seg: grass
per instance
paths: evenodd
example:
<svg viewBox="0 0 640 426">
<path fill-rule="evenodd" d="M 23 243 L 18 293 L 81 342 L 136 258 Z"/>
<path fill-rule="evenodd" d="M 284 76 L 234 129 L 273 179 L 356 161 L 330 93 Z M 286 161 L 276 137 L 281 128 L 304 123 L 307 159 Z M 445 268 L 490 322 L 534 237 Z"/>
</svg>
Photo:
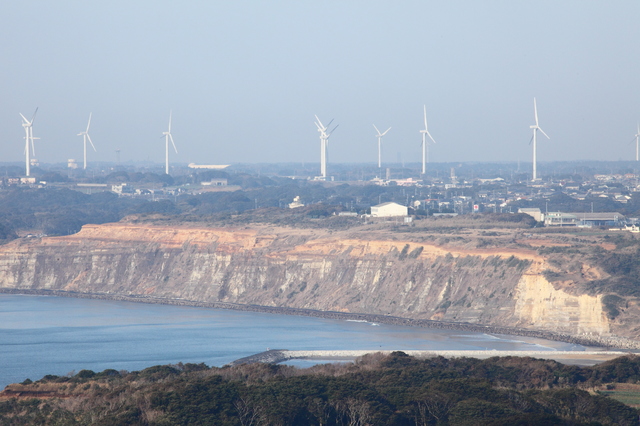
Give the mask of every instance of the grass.
<svg viewBox="0 0 640 426">
<path fill-rule="evenodd" d="M 636 385 L 624 384 L 615 384 L 613 389 L 604 390 L 598 391 L 599 394 L 604 395 L 617 400 L 633 408 L 640 408 L 640 386 Z"/>
</svg>

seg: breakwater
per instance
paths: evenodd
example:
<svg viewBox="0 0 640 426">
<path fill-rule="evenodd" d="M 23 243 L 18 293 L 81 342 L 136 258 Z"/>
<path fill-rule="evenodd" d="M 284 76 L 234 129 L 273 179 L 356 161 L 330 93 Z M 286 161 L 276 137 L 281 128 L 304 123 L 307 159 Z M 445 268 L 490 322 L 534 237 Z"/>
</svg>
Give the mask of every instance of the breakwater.
<svg viewBox="0 0 640 426">
<path fill-rule="evenodd" d="M 554 360 L 560 362 L 589 363 L 597 363 L 628 355 L 630 353 L 618 351 L 511 351 L 489 350 L 401 350 L 405 354 L 418 358 L 431 358 L 435 357 L 456 358 L 465 357 L 483 359 L 495 357 L 533 357 L 533 358 Z M 354 360 L 359 357 L 374 353 L 391 354 L 394 350 L 271 350 L 259 353 L 236 360 L 227 365 L 231 366 L 255 363 L 268 363 L 275 364 L 291 360 L 320 360 L 325 361 Z"/>
<path fill-rule="evenodd" d="M 640 349 L 640 343 L 626 338 L 594 335 L 582 336 L 574 336 L 546 331 L 523 329 L 512 327 L 482 325 L 460 322 L 453 322 L 406 318 L 382 315 L 361 313 L 352 313 L 283 307 L 279 307 L 221 302 L 202 302 L 183 299 L 174 299 L 135 295 L 108 294 L 102 293 L 87 293 L 57 290 L 29 289 L 0 288 L 0 293 L 80 298 L 89 299 L 123 301 L 141 303 L 199 307 L 219 309 L 227 309 L 240 311 L 302 316 L 341 320 L 363 321 L 402 326 L 474 332 L 509 335 L 537 338 L 589 346 L 624 349 Z"/>
</svg>

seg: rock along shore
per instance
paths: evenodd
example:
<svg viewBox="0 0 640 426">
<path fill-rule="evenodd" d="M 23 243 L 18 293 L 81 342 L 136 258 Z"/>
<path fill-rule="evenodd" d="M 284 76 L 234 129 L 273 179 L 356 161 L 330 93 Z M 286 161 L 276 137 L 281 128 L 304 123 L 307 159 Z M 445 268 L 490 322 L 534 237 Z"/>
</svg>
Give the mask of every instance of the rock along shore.
<svg viewBox="0 0 640 426">
<path fill-rule="evenodd" d="M 352 320 L 372 322 L 393 325 L 474 332 L 509 335 L 537 338 L 589 346 L 624 349 L 640 349 L 640 342 L 621 337 L 592 335 L 584 336 L 575 336 L 544 331 L 498 326 L 494 326 L 457 322 L 449 322 L 406 318 L 374 314 L 325 311 L 284 307 L 272 307 L 268 306 L 236 304 L 223 302 L 203 302 L 180 299 L 169 299 L 136 295 L 123 295 L 100 293 L 85 293 L 56 290 L 0 288 L 0 293 L 7 294 L 36 295 L 133 302 L 140 303 L 225 309 L 240 311 L 303 316 L 341 320 Z"/>
</svg>

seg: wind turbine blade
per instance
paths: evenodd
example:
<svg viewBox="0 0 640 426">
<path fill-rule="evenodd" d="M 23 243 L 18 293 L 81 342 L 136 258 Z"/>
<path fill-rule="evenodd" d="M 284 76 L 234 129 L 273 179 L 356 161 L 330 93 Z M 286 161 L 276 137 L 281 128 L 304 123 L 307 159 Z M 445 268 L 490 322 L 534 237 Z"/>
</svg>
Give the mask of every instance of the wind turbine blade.
<svg viewBox="0 0 640 426">
<path fill-rule="evenodd" d="M 381 135 L 380 131 L 378 129 L 375 125 L 375 123 L 373 126 L 377 132 L 379 136 Z"/>
<path fill-rule="evenodd" d="M 90 114 L 87 127 L 85 132 L 88 132 L 89 130 L 91 120 L 92 114 L 91 112 Z"/>
<path fill-rule="evenodd" d="M 337 125 L 333 128 L 334 129 L 330 131 L 327 137 L 329 136 L 338 128 L 339 124 Z"/>
<path fill-rule="evenodd" d="M 170 110 L 169 124 L 168 129 L 169 134 L 171 131 L 172 114 L 172 110 Z"/>
<path fill-rule="evenodd" d="M 94 152 L 98 152 L 97 151 L 88 133 L 87 132 L 86 136 L 94 150 Z"/>
<path fill-rule="evenodd" d="M 540 128 L 538 128 L 539 131 L 546 137 L 548 138 L 546 139 L 550 139 L 550 137 Z"/>
<path fill-rule="evenodd" d="M 325 128 L 325 127 L 322 123 L 320 119 L 319 119 L 316 114 L 315 117 L 317 121 L 316 125 L 318 125 L 320 127 Z"/>
<path fill-rule="evenodd" d="M 25 123 L 31 124 L 30 123 L 23 114 L 19 113 L 20 117 L 21 116 Z"/>
<path fill-rule="evenodd" d="M 537 108 L 536 99 L 534 96 L 534 111 L 535 123 L 537 127 L 538 125 L 538 119 Z"/>
<path fill-rule="evenodd" d="M 331 119 L 330 121 L 326 126 L 327 128 L 331 126 L 331 125 L 334 120 L 335 119 Z"/>
<path fill-rule="evenodd" d="M 425 132 L 433 142 L 435 144 L 436 142 L 428 131 Z"/>
<path fill-rule="evenodd" d="M 533 140 L 533 134 L 529 142 L 529 144 L 530 146 Z"/>
<path fill-rule="evenodd" d="M 38 110 L 38 106 L 35 110 L 30 123 L 33 123 L 34 120 Z"/>
<path fill-rule="evenodd" d="M 387 135 L 386 134 L 391 128 L 392 127 L 388 128 L 383 134 L 382 132 L 381 136 Z"/>
<path fill-rule="evenodd" d="M 424 117 L 425 131 L 428 128 L 427 125 L 426 108 L 426 105 L 423 106 L 424 110 Z"/>
<path fill-rule="evenodd" d="M 170 139 L 174 149 L 177 154 L 178 152 L 176 146 L 173 139 L 172 135 L 169 133 L 168 135 Z"/>
</svg>

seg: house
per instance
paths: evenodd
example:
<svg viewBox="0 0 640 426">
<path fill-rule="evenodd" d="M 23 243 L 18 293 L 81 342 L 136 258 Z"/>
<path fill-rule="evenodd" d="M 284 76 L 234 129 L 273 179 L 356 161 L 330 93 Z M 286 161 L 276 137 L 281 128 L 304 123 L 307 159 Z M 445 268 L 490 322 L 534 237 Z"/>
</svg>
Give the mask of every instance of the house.
<svg viewBox="0 0 640 426">
<path fill-rule="evenodd" d="M 408 216 L 408 207 L 398 204 L 394 202 L 387 202 L 371 207 L 371 217 L 385 217 Z"/>
</svg>

